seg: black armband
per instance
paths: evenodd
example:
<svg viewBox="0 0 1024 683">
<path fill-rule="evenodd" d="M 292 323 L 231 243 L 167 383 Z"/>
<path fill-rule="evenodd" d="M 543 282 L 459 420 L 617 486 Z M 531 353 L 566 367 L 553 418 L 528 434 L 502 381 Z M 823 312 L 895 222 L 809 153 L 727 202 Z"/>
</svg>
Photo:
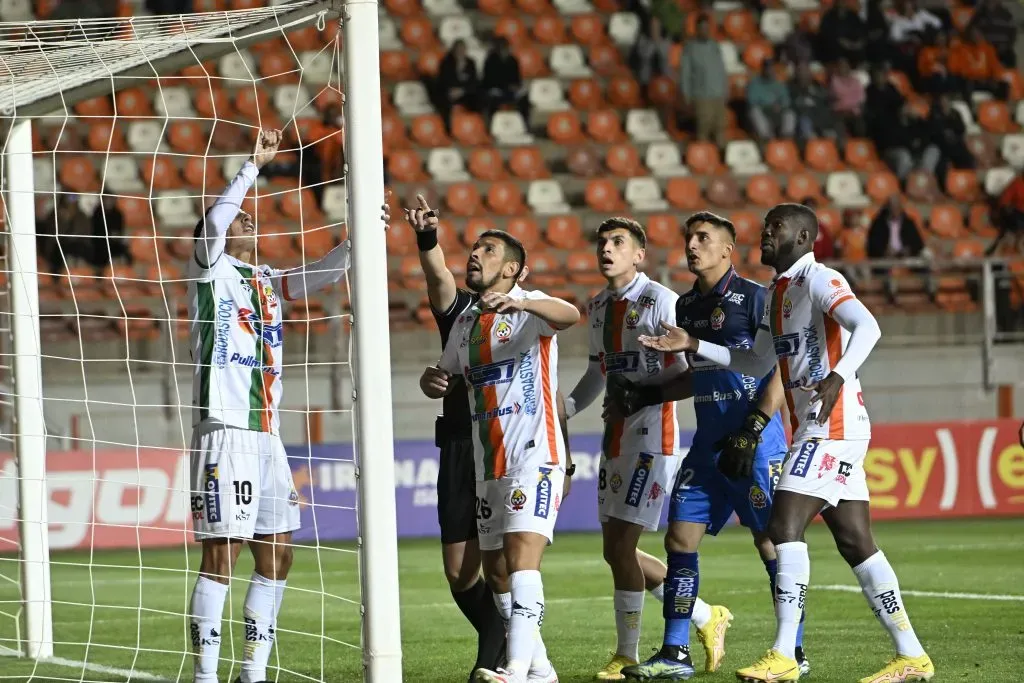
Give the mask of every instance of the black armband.
<svg viewBox="0 0 1024 683">
<path fill-rule="evenodd" d="M 426 252 L 431 250 L 438 245 L 437 229 L 426 231 L 416 231 L 416 237 L 418 248 L 420 252 Z"/>
</svg>

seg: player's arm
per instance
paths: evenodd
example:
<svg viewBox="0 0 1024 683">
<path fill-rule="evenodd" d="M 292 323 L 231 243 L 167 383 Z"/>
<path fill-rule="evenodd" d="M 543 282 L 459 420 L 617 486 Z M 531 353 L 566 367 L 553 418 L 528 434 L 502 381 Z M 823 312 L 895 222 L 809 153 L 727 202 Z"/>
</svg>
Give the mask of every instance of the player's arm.
<svg viewBox="0 0 1024 683">
<path fill-rule="evenodd" d="M 686 331 L 663 320 L 661 324 L 666 333 L 659 336 L 642 336 L 639 341 L 646 346 L 660 351 L 672 353 L 690 352 L 735 372 L 758 378 L 765 377 L 777 363 L 772 336 L 766 325 L 762 325 L 757 331 L 752 348 L 733 349 L 692 337 Z"/>
<path fill-rule="evenodd" d="M 591 405 L 605 389 L 605 382 L 603 373 L 601 372 L 600 363 L 596 355 L 590 355 L 587 369 L 565 400 L 564 410 L 567 418 L 571 418 Z"/>
<path fill-rule="evenodd" d="M 527 312 L 542 323 L 541 335 L 550 337 L 552 333 L 566 329 L 577 323 L 581 316 L 576 306 L 564 300 L 534 291 L 527 291 L 523 297 L 515 297 L 505 293 L 491 291 L 482 295 L 480 301 L 482 308 L 501 314 L 520 312 Z"/>
<path fill-rule="evenodd" d="M 440 360 L 436 365 L 426 367 L 420 378 L 420 389 L 428 398 L 437 399 L 444 397 L 451 391 L 452 386 L 450 380 L 452 376 L 462 374 L 458 362 L 457 348 L 458 342 L 453 341 L 457 336 L 452 335 L 445 346 Z"/>
<path fill-rule="evenodd" d="M 575 466 L 572 460 L 567 421 L 568 419 L 566 402 L 560 389 L 556 394 L 556 403 L 559 422 L 565 447 L 566 460 L 565 467 L 565 476 L 563 484 L 562 497 L 562 501 L 569 495 L 571 488 L 571 480 L 575 472 Z"/>
<path fill-rule="evenodd" d="M 267 130 L 259 133 L 253 158 L 244 163 L 232 181 L 196 225 L 193 257 L 201 268 L 210 268 L 223 253 L 226 245 L 226 233 L 231 224 L 239 214 L 243 200 L 256 181 L 260 169 L 274 158 L 281 141 L 281 132 L 277 130 Z"/>
<path fill-rule="evenodd" d="M 444 254 L 438 242 L 439 219 L 436 211 L 430 208 L 425 198 L 421 195 L 417 195 L 418 208 L 404 210 L 406 220 L 416 233 L 420 264 L 427 284 L 428 301 L 435 312 L 447 312 L 456 301 L 457 287 L 454 276 L 447 266 Z"/>
<path fill-rule="evenodd" d="M 785 403 L 785 390 L 778 367 L 776 366 L 770 380 L 759 398 L 756 409 L 764 415 L 769 417 L 782 410 Z"/>
</svg>

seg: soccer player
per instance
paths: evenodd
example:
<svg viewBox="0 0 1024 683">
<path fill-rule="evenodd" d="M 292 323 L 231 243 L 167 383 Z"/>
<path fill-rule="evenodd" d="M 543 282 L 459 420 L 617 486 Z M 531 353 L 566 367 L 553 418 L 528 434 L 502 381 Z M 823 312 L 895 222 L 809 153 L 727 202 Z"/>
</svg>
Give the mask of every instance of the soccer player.
<svg viewBox="0 0 1024 683">
<path fill-rule="evenodd" d="M 475 680 L 494 683 L 555 683 L 558 677 L 548 658 L 540 633 L 544 612 L 543 586 L 539 569 L 546 546 L 551 542 L 565 475 L 566 448 L 557 413 L 557 332 L 577 323 L 581 314 L 572 304 L 537 291 L 525 292 L 517 284 L 526 267 L 526 251 L 518 240 L 504 231 L 490 230 L 482 233 L 472 248 L 467 264 L 466 286 L 480 295 L 477 303 L 457 318 L 437 367 L 426 369 L 420 383 L 427 397 L 440 398 L 452 390 L 451 377 L 463 376 L 472 421 L 478 507 L 478 536 L 486 571 L 504 561 L 509 575 L 511 605 L 506 666 L 495 669 L 480 668 L 475 673 Z"/>
<path fill-rule="evenodd" d="M 874 317 L 854 295 L 843 275 L 816 262 L 812 251 L 818 228 L 815 212 L 799 204 L 780 204 L 766 214 L 761 236 L 761 261 L 777 271 L 752 348 L 731 348 L 692 336 L 685 328 L 663 323 L 667 334 L 641 339 L 644 344 L 660 352 L 690 352 L 717 364 L 758 378 L 765 375 L 778 363 L 795 434 L 777 486 L 767 531 L 779 558 L 775 597 L 777 624 L 775 643 L 762 659 L 736 673 L 744 681 L 796 681 L 802 674 L 793 652 L 811 572 L 804 529 L 820 512 L 833 535 L 840 553 L 852 568 L 873 611 L 893 641 L 897 654 L 878 672 L 861 679 L 861 683 L 898 683 L 932 679 L 935 668 L 919 641 L 909 620 L 893 568 L 874 542 L 870 526 L 869 495 L 863 463 L 870 439 L 870 425 L 857 372 L 882 334 Z"/>
<path fill-rule="evenodd" d="M 717 671 L 724 655 L 724 640 L 733 616 L 724 606 L 709 606 L 697 597 L 699 586 L 698 548 L 706 532 L 715 536 L 735 512 L 753 534 L 754 542 L 772 582 L 776 570 L 774 550 L 766 534 L 768 511 L 772 501 L 773 480 L 785 454 L 785 438 L 779 414 L 783 395 L 780 379 L 772 376 L 762 381 L 715 367 L 707 361 L 689 356 L 689 373 L 659 386 L 633 388 L 641 405 L 663 406 L 662 401 L 680 399 L 680 385 L 693 395 L 698 429 L 673 489 L 665 544 L 668 555 L 668 578 L 665 590 L 665 631 L 662 649 L 646 662 L 622 670 L 628 680 L 685 680 L 695 673 L 689 651 L 689 629 L 692 620 L 706 653 L 705 671 Z M 749 345 L 755 336 L 766 289 L 737 275 L 731 264 L 736 232 L 730 221 L 707 211 L 692 215 L 685 224 L 688 268 L 698 277 L 692 290 L 680 298 L 669 315 L 696 335 L 732 346 Z M 637 335 L 638 343 L 647 333 L 641 331 Z"/>
<path fill-rule="evenodd" d="M 473 424 L 462 377 L 452 377 L 452 389 L 443 398 L 443 413 L 435 423 L 435 443 L 441 449 L 437 485 L 438 505 L 437 512 L 441 535 L 443 565 L 453 598 L 459 608 L 478 633 L 477 655 L 473 671 L 480 668 L 495 669 L 499 666 L 505 643 L 505 627 L 491 586 L 480 576 L 481 558 L 477 527 L 478 510 L 472 434 Z M 443 348 L 457 319 L 477 303 L 478 295 L 471 291 L 458 288 L 454 276 L 447 266 L 444 253 L 438 243 L 439 217 L 422 195 L 417 197 L 418 207 L 404 210 L 406 220 L 416 233 L 420 261 L 427 287 L 428 299 L 440 333 Z M 508 595 L 507 580 L 503 571 L 501 577 L 489 577 L 498 587 L 498 595 Z"/>
<path fill-rule="evenodd" d="M 248 541 L 256 565 L 244 602 L 245 642 L 240 681 L 246 683 L 265 682 L 279 612 L 292 559 L 291 534 L 300 524 L 299 502 L 279 432 L 279 406 L 282 394 L 282 299 L 295 300 L 338 281 L 350 265 L 350 242 L 346 240 L 317 262 L 283 272 L 257 263 L 257 233 L 252 217 L 240 207 L 261 168 L 273 159 L 281 142 L 280 130 L 260 130 L 254 154 L 196 226 L 194 252 L 188 266 L 191 351 L 194 364 L 193 395 L 193 428 L 190 457 L 191 506 L 196 538 L 202 542 L 202 558 L 189 609 L 190 638 L 195 655 L 194 680 L 198 683 L 215 683 L 221 642 L 221 618 L 230 580 L 243 542 Z"/>
</svg>

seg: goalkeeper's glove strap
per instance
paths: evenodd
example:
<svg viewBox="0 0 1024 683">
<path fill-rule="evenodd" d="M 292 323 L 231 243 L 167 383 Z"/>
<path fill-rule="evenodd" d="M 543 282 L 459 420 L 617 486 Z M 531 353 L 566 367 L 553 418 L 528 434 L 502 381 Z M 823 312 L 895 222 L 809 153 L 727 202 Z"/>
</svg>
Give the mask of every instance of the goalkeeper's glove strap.
<svg viewBox="0 0 1024 683">
<path fill-rule="evenodd" d="M 759 437 L 770 422 L 770 417 L 766 415 L 758 409 L 754 408 L 745 419 L 743 427 L 746 430 Z"/>
</svg>

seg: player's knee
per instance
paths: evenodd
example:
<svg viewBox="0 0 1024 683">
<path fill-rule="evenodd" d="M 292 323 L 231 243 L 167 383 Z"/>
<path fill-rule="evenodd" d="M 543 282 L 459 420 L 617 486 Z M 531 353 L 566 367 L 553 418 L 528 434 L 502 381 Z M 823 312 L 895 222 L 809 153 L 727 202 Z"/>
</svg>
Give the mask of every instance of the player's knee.
<svg viewBox="0 0 1024 683">
<path fill-rule="evenodd" d="M 772 560 L 776 558 L 775 545 L 767 533 L 761 532 L 753 534 L 753 542 L 762 560 Z"/>
<path fill-rule="evenodd" d="M 694 553 L 698 552 L 702 535 L 696 535 L 689 533 L 687 529 L 672 525 L 669 529 L 664 538 L 664 547 L 667 553 Z"/>
<path fill-rule="evenodd" d="M 857 566 L 877 552 L 877 548 L 870 534 L 848 533 L 841 533 L 834 536 L 837 549 L 845 561 L 852 567 Z"/>
<path fill-rule="evenodd" d="M 803 537 L 803 531 L 799 525 L 784 519 L 780 516 L 773 515 L 769 522 L 767 529 L 767 535 L 773 545 L 777 545 L 785 543 L 801 541 Z"/>
<path fill-rule="evenodd" d="M 200 573 L 210 579 L 225 584 L 229 584 L 233 571 L 234 561 L 233 544 L 226 541 L 217 540 L 203 543 L 202 556 L 200 566 Z"/>
<path fill-rule="evenodd" d="M 275 556 L 275 572 L 278 580 L 282 580 L 287 577 L 294 560 L 294 553 L 291 545 L 285 545 L 276 549 Z"/>
</svg>

